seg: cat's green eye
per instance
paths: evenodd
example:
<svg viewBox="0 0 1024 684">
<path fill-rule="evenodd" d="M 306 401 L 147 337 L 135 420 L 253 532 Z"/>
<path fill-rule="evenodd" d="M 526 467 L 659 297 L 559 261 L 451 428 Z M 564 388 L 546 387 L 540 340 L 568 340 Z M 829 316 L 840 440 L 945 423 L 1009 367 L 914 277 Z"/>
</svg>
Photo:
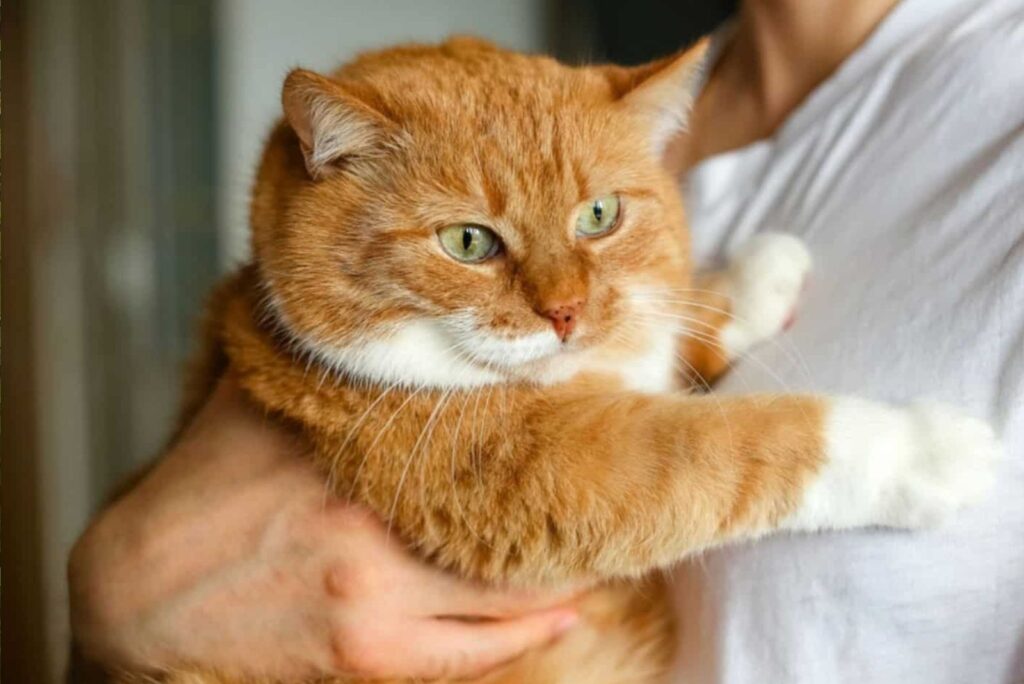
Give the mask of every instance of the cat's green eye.
<svg viewBox="0 0 1024 684">
<path fill-rule="evenodd" d="M 501 244 L 497 235 L 489 229 L 484 227 L 470 224 L 460 224 L 443 228 L 438 233 L 439 240 L 445 252 L 458 261 L 465 263 L 479 263 L 494 256 L 498 253 Z"/>
<path fill-rule="evenodd" d="M 599 198 L 586 205 L 581 209 L 576 221 L 576 234 L 582 237 L 595 237 L 603 235 L 609 232 L 617 226 L 620 214 L 620 201 L 617 195 L 608 195 Z"/>
</svg>

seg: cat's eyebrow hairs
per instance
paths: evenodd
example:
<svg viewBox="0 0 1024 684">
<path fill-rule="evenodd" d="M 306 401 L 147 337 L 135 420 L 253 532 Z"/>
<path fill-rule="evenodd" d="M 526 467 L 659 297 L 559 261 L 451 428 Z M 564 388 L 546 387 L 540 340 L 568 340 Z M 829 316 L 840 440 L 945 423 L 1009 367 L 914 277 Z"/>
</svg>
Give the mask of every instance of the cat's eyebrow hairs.
<svg viewBox="0 0 1024 684">
<path fill-rule="evenodd" d="M 649 200 L 653 200 L 657 199 L 657 194 L 649 189 L 641 187 L 630 187 L 619 190 L 614 194 L 631 199 Z"/>
</svg>

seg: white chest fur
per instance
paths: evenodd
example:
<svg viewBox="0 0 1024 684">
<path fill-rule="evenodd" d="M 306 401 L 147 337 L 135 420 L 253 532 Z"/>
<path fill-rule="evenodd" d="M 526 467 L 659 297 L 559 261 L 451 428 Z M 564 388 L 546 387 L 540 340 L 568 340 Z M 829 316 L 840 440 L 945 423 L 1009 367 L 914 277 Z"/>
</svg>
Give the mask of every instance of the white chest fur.
<svg viewBox="0 0 1024 684">
<path fill-rule="evenodd" d="M 606 357 L 597 357 L 583 369 L 618 376 L 626 389 L 648 393 L 668 392 L 677 388 L 676 370 L 677 356 L 677 332 L 667 327 L 649 332 L 647 341 L 641 350 L 628 356 L 617 355 Z"/>
</svg>

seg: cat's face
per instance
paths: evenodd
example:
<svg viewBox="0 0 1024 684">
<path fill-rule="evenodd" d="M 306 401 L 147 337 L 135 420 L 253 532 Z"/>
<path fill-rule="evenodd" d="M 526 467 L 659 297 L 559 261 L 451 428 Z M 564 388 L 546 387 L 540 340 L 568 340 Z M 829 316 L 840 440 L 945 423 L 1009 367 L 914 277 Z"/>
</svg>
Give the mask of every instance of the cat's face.
<svg viewBox="0 0 1024 684">
<path fill-rule="evenodd" d="M 688 269 L 684 218 L 675 182 L 661 165 L 660 151 L 670 125 L 684 115 L 688 70 L 677 65 L 643 71 L 565 67 L 545 58 L 517 55 L 472 41 L 454 41 L 437 48 L 403 48 L 364 56 L 329 79 L 295 71 L 286 82 L 283 99 L 290 128 L 280 127 L 269 144 L 254 196 L 254 244 L 275 313 L 305 350 L 339 370 L 374 381 L 446 387 L 479 385 L 511 379 L 549 382 L 570 375 L 596 359 L 628 361 L 649 352 L 657 330 L 671 329 L 672 290 L 686 284 Z"/>
</svg>

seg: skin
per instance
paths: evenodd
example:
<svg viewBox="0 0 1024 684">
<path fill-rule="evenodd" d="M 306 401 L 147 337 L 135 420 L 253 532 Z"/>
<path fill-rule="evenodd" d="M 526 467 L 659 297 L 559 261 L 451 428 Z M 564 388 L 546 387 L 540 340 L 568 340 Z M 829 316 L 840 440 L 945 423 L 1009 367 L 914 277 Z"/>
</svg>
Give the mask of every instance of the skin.
<svg viewBox="0 0 1024 684">
<path fill-rule="evenodd" d="M 191 663 L 247 674 L 265 674 L 284 681 L 326 675 L 433 677 L 477 675 L 559 635 L 571 626 L 577 617 L 572 607 L 558 607 L 571 596 L 488 589 L 452 578 L 413 559 L 376 519 L 359 509 L 325 496 L 323 481 L 304 456 L 306 448 L 287 431 L 266 421 L 229 379 L 223 382 L 164 459 L 134 488 L 102 513 L 78 542 L 69 563 L 73 635 L 87 656 L 111 669 L 169 669 Z M 486 620 L 470 623 L 449 617 L 464 616 Z"/>
<path fill-rule="evenodd" d="M 748 0 L 741 3 L 736 20 L 733 38 L 723 51 L 694 106 L 690 121 L 690 135 L 680 140 L 677 149 L 684 170 L 711 156 L 744 146 L 772 135 L 815 88 L 832 74 L 867 38 L 899 0 Z"/>
<path fill-rule="evenodd" d="M 324 499 L 322 485 L 287 432 L 264 421 L 229 384 L 221 387 L 174 448 L 139 486 L 100 515 L 76 546 L 69 565 L 74 636 L 89 655 L 112 667 L 193 662 L 224 669 L 257 668 L 287 680 L 314 673 L 420 677 L 476 674 L 549 640 L 570 626 L 576 614 L 564 608 L 545 609 L 565 596 L 529 596 L 491 591 L 456 582 L 415 562 L 363 512 Z M 706 158 L 771 135 L 794 109 L 860 45 L 897 0 L 766 0 L 741 4 L 734 39 L 722 55 L 692 113 L 690 132 L 674 149 L 679 169 L 685 169 Z M 484 625 L 456 624 L 435 616 L 457 614 L 500 618 Z M 388 663 L 360 661 L 359 653 L 390 652 Z M 370 632 L 353 628 L 367 623 L 381 626 Z M 219 625 L 215 636 L 203 631 L 206 624 Z M 387 588 L 381 577 L 400 578 Z"/>
</svg>

